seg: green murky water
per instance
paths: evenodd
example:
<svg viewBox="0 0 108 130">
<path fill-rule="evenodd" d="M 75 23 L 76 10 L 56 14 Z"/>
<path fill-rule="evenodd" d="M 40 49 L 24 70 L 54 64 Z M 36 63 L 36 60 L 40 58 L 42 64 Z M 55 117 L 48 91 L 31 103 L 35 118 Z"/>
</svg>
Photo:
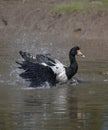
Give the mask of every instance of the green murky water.
<svg viewBox="0 0 108 130">
<path fill-rule="evenodd" d="M 76 85 L 68 84 L 57 86 L 53 88 L 41 88 L 35 89 L 27 87 L 27 83 L 18 77 L 18 71 L 15 64 L 11 54 L 11 61 L 9 58 L 3 61 L 3 57 L 8 57 L 8 55 L 1 55 L 1 60 L 4 62 L 1 62 L 0 87 L 0 130 L 53 130 L 57 129 L 62 130 L 108 130 L 108 67 L 108 62 L 104 61 L 98 62 L 91 62 L 83 61 L 79 62 L 79 71 L 76 77 L 82 82 Z"/>
<path fill-rule="evenodd" d="M 57 129 L 64 130 L 97 130 L 107 130 L 108 128 L 108 84 L 104 83 L 86 83 L 76 86 L 61 86 L 49 89 L 28 89 L 30 88 L 24 89 L 18 88 L 14 86 L 4 86 L 0 87 L 0 130 L 53 130 Z"/>
<path fill-rule="evenodd" d="M 79 69 L 78 73 L 75 77 L 79 79 L 82 82 L 76 85 L 68 84 L 57 86 L 53 88 L 42 88 L 34 89 L 28 87 L 28 83 L 21 79 L 18 75 L 19 71 L 15 62 L 18 59 L 20 59 L 18 52 L 20 49 L 27 50 L 27 49 L 31 52 L 37 52 L 35 53 L 44 52 L 49 52 L 66 64 L 68 60 L 67 56 L 68 50 L 57 47 L 46 45 L 42 45 L 34 43 L 32 46 L 28 42 L 24 44 L 20 43 L 15 44 L 13 41 L 11 44 L 4 43 L 3 44 L 1 40 L 0 45 L 0 130 L 53 130 L 57 129 L 62 130 L 108 130 L 108 61 L 104 60 L 89 62 L 87 61 L 88 55 L 87 50 L 88 52 L 90 46 L 87 46 L 86 51 L 86 56 L 85 60 L 81 60 L 79 63 Z M 106 58 L 106 53 L 103 53 L 105 56 Z M 98 46 L 96 44 L 95 48 Z M 79 57 L 77 60 L 79 61 Z M 101 46 L 100 49 L 101 51 Z"/>
</svg>

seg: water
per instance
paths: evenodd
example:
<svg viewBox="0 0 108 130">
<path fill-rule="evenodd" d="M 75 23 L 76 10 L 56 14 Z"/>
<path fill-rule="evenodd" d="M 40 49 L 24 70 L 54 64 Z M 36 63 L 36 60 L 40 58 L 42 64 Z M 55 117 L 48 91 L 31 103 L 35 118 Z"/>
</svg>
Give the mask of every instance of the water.
<svg viewBox="0 0 108 130">
<path fill-rule="evenodd" d="M 79 61 L 80 58 L 77 59 L 79 62 L 79 70 L 75 77 L 80 80 L 80 84 L 73 84 L 69 83 L 62 85 L 58 85 L 52 88 L 29 88 L 27 82 L 26 82 L 18 76 L 19 71 L 15 62 L 18 58 L 20 60 L 18 53 L 19 50 L 22 49 L 26 50 L 27 47 L 30 52 L 32 50 L 38 52 L 46 52 L 44 53 L 50 52 L 56 57 L 62 61 L 66 64 L 68 63 L 67 50 L 63 48 L 60 49 L 51 45 L 47 44 L 43 45 L 33 43 L 32 46 L 28 44 L 14 44 L 14 42 L 10 44 L 5 44 L 1 42 L 0 47 L 0 106 L 0 130 L 53 130 L 57 129 L 62 130 L 108 130 L 108 63 L 106 60 L 92 61 L 83 60 Z"/>
<path fill-rule="evenodd" d="M 100 84 L 96 83 L 90 84 L 86 83 L 81 85 L 75 86 L 61 86 L 49 89 L 23 89 L 10 86 L 4 86 L 0 87 L 0 130 L 49 130 L 53 129 L 68 130 L 80 130 L 107 130 L 108 128 L 108 88 L 107 90 L 108 85 L 106 84 Z"/>
<path fill-rule="evenodd" d="M 29 88 L 28 83 L 23 80 L 18 76 L 19 71 L 16 67 L 18 66 L 13 61 L 18 57 L 17 54 L 13 56 L 6 53 L 6 55 L 1 55 L 1 61 L 0 88 L 0 130 L 53 130 L 57 129 L 62 130 L 108 130 L 108 70 L 107 68 L 108 64 L 105 60 L 100 62 L 100 61 L 95 62 L 79 61 L 79 71 L 76 77 L 81 81 L 78 85 L 73 85 L 69 83 L 64 85 L 58 85 L 52 88 Z M 4 58 L 5 56 L 5 60 L 3 60 Z M 66 62 L 68 61 L 63 61 Z"/>
</svg>

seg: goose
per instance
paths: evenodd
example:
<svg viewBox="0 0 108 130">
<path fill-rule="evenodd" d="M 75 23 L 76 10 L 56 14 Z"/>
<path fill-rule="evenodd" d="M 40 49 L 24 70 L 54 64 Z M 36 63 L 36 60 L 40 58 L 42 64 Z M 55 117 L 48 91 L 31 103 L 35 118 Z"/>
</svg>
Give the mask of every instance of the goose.
<svg viewBox="0 0 108 130">
<path fill-rule="evenodd" d="M 84 58 L 86 56 L 80 51 L 80 47 L 78 46 L 74 46 L 74 47 L 70 49 L 69 54 L 70 65 L 68 66 L 66 66 L 63 64 L 58 60 L 53 58 L 47 54 L 38 54 L 35 56 L 34 56 L 27 52 L 19 51 L 19 53 L 23 59 L 23 61 L 21 63 L 17 61 L 16 63 L 20 65 L 18 68 L 24 70 L 20 75 L 22 78 L 28 81 L 30 81 L 30 86 L 33 87 L 38 87 L 46 85 L 44 84 L 49 84 L 49 86 L 56 86 L 57 83 L 64 83 L 71 79 L 77 72 L 78 70 L 78 65 L 76 60 L 76 56 L 80 56 Z"/>
</svg>

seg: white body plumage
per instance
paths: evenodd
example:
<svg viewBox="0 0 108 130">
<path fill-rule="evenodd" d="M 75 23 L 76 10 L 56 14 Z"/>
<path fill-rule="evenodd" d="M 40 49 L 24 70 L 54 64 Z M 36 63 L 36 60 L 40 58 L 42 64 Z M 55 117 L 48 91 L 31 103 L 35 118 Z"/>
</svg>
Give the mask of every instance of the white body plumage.
<svg viewBox="0 0 108 130">
<path fill-rule="evenodd" d="M 54 63 L 50 61 L 53 65 L 54 66 L 50 66 L 45 63 L 41 63 L 42 65 L 50 67 L 52 70 L 57 76 L 56 75 L 56 80 L 59 82 L 66 82 L 68 79 L 66 73 L 66 68 L 65 70 L 66 65 L 65 67 L 61 62 L 56 59 L 55 58 L 55 63 Z"/>
</svg>

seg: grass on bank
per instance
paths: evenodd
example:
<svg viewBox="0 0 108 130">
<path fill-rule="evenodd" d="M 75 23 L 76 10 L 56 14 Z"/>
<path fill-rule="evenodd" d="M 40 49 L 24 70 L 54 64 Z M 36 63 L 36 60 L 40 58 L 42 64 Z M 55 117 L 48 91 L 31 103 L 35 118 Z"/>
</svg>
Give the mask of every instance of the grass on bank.
<svg viewBox="0 0 108 130">
<path fill-rule="evenodd" d="M 104 7 L 108 7 L 108 0 L 99 0 L 101 1 L 87 2 L 73 2 L 69 4 L 65 4 L 57 5 L 53 10 L 53 12 L 63 12 L 70 13 L 70 12 L 83 10 L 87 11 L 91 11 L 95 8 L 96 9 L 100 9 Z"/>
</svg>

